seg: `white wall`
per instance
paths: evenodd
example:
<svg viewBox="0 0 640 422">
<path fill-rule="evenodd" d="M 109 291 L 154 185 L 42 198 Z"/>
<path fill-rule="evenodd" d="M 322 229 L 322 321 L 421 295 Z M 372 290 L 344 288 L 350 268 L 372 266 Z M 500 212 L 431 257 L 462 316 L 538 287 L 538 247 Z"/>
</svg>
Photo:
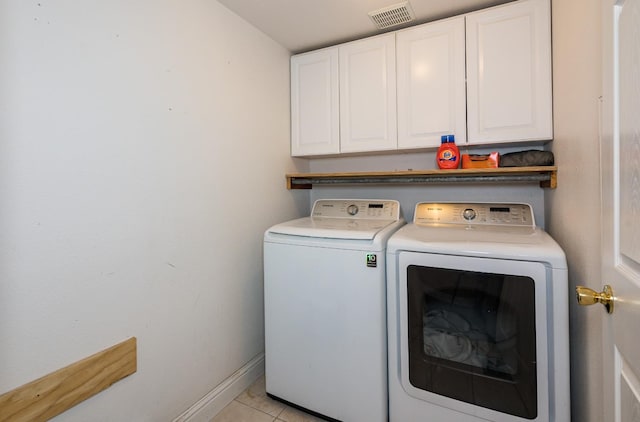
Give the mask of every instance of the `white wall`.
<svg viewBox="0 0 640 422">
<path fill-rule="evenodd" d="M 600 228 L 599 135 L 599 97 L 601 93 L 601 0 L 552 0 L 553 31 L 554 105 L 554 140 L 552 147 L 558 166 L 558 189 L 547 192 L 547 227 L 566 252 L 569 266 L 571 371 L 572 415 L 574 421 L 597 422 L 604 420 L 602 394 L 601 309 L 578 307 L 573 294 L 576 285 L 586 285 L 600 291 Z"/>
<path fill-rule="evenodd" d="M 0 0 L 0 394 L 133 336 L 138 337 L 138 372 L 59 417 L 66 421 L 171 420 L 263 350 L 262 233 L 269 225 L 308 213 L 308 192 L 285 190 L 284 171 L 306 171 L 306 161 L 293 162 L 289 156 L 289 53 L 213 0 L 140 0 L 134 1 Z"/>
</svg>

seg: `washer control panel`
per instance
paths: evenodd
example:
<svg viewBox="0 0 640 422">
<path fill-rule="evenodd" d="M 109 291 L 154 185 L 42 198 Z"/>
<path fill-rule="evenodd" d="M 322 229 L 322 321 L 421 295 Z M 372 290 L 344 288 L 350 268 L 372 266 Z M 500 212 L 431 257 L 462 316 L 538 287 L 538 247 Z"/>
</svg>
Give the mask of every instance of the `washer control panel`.
<svg viewBox="0 0 640 422">
<path fill-rule="evenodd" d="M 400 209 L 399 202 L 394 200 L 362 200 L 358 199 L 348 200 L 334 200 L 323 199 L 315 201 L 311 215 L 312 217 L 335 218 L 364 219 L 399 220 L 400 216 Z"/>
<path fill-rule="evenodd" d="M 535 223 L 533 213 L 531 206 L 527 204 L 505 203 L 428 203 L 418 203 L 415 210 L 414 223 L 420 225 L 449 224 L 486 225 L 502 225 L 535 227 Z"/>
</svg>

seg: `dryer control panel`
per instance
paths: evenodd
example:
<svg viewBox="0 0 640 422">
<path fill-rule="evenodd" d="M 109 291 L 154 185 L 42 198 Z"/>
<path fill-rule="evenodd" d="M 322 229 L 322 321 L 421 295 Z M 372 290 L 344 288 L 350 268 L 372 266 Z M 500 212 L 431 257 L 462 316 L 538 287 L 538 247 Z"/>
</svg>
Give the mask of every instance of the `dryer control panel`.
<svg viewBox="0 0 640 422">
<path fill-rule="evenodd" d="M 348 200 L 340 199 L 337 200 L 325 199 L 315 201 L 311 215 L 312 217 L 335 218 L 361 219 L 390 220 L 397 221 L 400 217 L 400 209 L 399 202 L 394 200 L 368 200 L 352 199 Z"/>
<path fill-rule="evenodd" d="M 414 219 L 414 223 L 420 225 L 449 224 L 482 225 L 503 225 L 514 226 L 535 227 L 533 211 L 530 205 L 517 203 L 425 203 L 416 204 Z"/>
</svg>

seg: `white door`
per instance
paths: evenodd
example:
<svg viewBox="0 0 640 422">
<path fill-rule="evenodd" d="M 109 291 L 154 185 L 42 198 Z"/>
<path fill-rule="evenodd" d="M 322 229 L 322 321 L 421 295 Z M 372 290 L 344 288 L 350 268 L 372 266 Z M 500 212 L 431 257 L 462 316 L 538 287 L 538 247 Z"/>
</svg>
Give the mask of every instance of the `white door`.
<svg viewBox="0 0 640 422">
<path fill-rule="evenodd" d="M 339 45 L 340 101 L 340 152 L 356 152 L 390 150 L 397 149 L 395 50 L 395 34 L 392 33 Z"/>
<path fill-rule="evenodd" d="M 334 154 L 340 152 L 339 135 L 339 99 L 338 76 L 338 48 L 328 48 L 291 57 L 291 120 L 292 124 L 291 143 L 291 155 L 296 156 Z"/>
<path fill-rule="evenodd" d="M 442 135 L 454 134 L 458 145 L 466 142 L 465 47 L 465 35 L 464 16 L 426 24 L 397 32 L 396 37 L 397 62 L 398 118 L 398 149 L 436 147 L 440 145 Z"/>
<path fill-rule="evenodd" d="M 602 283 L 611 285 L 615 300 L 612 314 L 603 313 L 605 420 L 620 422 L 640 421 L 640 337 L 637 330 L 640 319 L 640 33 L 640 0 L 603 0 L 603 41 L 604 61 L 603 74 L 602 193 L 603 224 Z"/>
<path fill-rule="evenodd" d="M 550 0 L 524 0 L 472 13 L 466 15 L 467 90 L 468 142 L 474 144 L 552 139 L 551 35 Z"/>
</svg>

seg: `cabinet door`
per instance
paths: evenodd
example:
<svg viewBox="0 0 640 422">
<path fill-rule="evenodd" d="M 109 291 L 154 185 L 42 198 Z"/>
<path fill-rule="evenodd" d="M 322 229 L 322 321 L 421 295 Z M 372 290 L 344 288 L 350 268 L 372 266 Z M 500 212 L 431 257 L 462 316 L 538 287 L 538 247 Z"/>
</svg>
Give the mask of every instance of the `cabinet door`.
<svg viewBox="0 0 640 422">
<path fill-rule="evenodd" d="M 398 148 L 439 147 L 441 135 L 454 134 L 458 143 L 464 143 L 466 139 L 465 49 L 465 29 L 464 16 L 423 25 L 396 33 L 397 69 Z"/>
<path fill-rule="evenodd" d="M 547 140 L 552 138 L 551 46 L 550 31 L 550 0 L 522 0 L 501 6 L 469 14 L 466 19 L 467 78 L 468 130 L 468 143 L 484 143 L 535 140 Z"/>
<path fill-rule="evenodd" d="M 395 62 L 395 34 L 391 33 L 345 44 L 339 46 L 340 64 L 340 134 L 341 152 L 359 152 L 397 149 Z"/>
<path fill-rule="evenodd" d="M 340 152 L 339 135 L 339 101 L 338 78 L 338 48 L 330 48 L 291 57 L 291 119 L 292 123 L 291 146 L 291 155 L 296 156 L 334 154 Z"/>
</svg>

